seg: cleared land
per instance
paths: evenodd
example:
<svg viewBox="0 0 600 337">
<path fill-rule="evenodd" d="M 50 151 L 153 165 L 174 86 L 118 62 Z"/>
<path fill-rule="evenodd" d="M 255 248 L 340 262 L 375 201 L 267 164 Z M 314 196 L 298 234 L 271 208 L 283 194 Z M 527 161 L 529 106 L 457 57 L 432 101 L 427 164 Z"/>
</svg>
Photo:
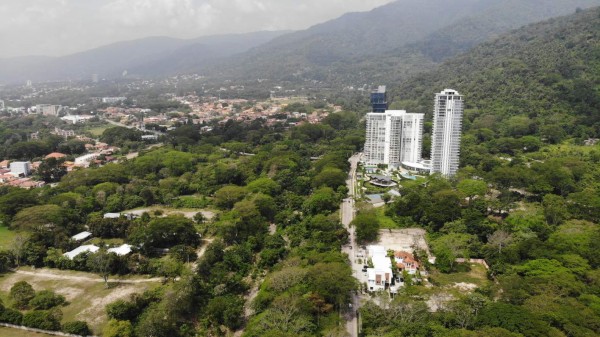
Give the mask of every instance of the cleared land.
<svg viewBox="0 0 600 337">
<path fill-rule="evenodd" d="M 107 289 L 101 278 L 95 274 L 69 271 L 54 270 L 52 269 L 34 270 L 27 268 L 22 268 L 23 273 L 9 273 L 0 277 L 0 297 L 7 303 L 7 296 L 13 284 L 19 281 L 26 281 L 32 285 L 36 291 L 48 289 L 65 296 L 69 304 L 61 308 L 63 315 L 63 323 L 68 321 L 83 320 L 87 322 L 96 334 L 100 334 L 103 327 L 107 321 L 105 306 L 118 299 L 127 299 L 132 294 L 142 292 L 160 285 L 160 279 L 127 278 L 124 282 L 119 282 L 115 279 L 109 279 L 110 288 Z M 29 336 L 18 334 L 14 336 Z"/>
<path fill-rule="evenodd" d="M 379 241 L 374 244 L 383 246 L 387 249 L 407 251 L 412 253 L 414 245 L 425 251 L 430 255 L 429 247 L 425 239 L 426 230 L 419 228 L 407 228 L 405 229 L 384 229 L 380 230 Z"/>
<path fill-rule="evenodd" d="M 213 211 L 201 209 L 172 208 L 167 207 L 155 206 L 151 206 L 153 207 L 141 208 L 130 210 L 123 211 L 120 213 L 130 213 L 135 214 L 141 216 L 145 211 L 151 215 L 156 211 L 161 211 L 163 216 L 181 214 L 187 218 L 192 219 L 196 213 L 201 212 L 206 219 L 210 220 L 215 216 L 215 212 Z"/>
</svg>

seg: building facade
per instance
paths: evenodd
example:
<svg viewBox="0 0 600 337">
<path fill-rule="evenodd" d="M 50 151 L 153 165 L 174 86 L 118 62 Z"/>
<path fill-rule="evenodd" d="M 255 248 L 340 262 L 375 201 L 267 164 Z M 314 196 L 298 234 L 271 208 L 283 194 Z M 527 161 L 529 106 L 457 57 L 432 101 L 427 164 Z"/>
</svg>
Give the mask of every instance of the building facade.
<svg viewBox="0 0 600 337">
<path fill-rule="evenodd" d="M 372 112 L 383 113 L 388 109 L 388 106 L 386 90 L 386 86 L 379 86 L 377 90 L 374 90 L 371 94 L 371 100 Z"/>
<path fill-rule="evenodd" d="M 421 160 L 423 120 L 424 115 L 409 113 L 403 110 L 388 110 L 383 113 L 373 112 L 366 115 L 366 139 L 364 149 L 364 162 L 368 165 L 376 165 L 383 164 L 395 167 L 399 167 L 403 161 L 416 162 Z"/>
<path fill-rule="evenodd" d="M 432 140 L 431 151 L 431 173 L 440 173 L 447 177 L 455 176 L 459 166 L 461 137 L 462 131 L 462 123 L 464 108 L 464 101 L 463 96 L 456 91 L 451 89 L 446 89 L 435 96 Z"/>
</svg>

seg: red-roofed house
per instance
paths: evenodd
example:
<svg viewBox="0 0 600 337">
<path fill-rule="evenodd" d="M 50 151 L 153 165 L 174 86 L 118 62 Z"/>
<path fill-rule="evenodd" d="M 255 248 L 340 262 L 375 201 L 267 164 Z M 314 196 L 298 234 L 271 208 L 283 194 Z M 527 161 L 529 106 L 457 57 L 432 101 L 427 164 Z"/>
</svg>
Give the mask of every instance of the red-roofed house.
<svg viewBox="0 0 600 337">
<path fill-rule="evenodd" d="M 416 274 L 416 273 L 420 266 L 412 254 L 402 251 L 396 251 L 394 254 L 394 258 L 397 266 L 400 271 L 406 271 L 410 274 Z"/>
<path fill-rule="evenodd" d="M 46 156 L 45 157 L 46 160 L 52 158 L 56 159 L 60 159 L 66 157 L 66 155 L 62 153 L 54 152 L 52 153 L 51 153 Z"/>
</svg>

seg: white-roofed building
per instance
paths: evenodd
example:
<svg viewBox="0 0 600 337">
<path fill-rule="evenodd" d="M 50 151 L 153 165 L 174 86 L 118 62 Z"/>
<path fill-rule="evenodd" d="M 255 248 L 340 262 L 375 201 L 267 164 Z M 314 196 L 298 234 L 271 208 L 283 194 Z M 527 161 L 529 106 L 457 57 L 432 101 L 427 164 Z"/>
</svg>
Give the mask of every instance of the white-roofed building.
<svg viewBox="0 0 600 337">
<path fill-rule="evenodd" d="M 83 245 L 69 252 L 62 254 L 66 257 L 72 260 L 73 258 L 82 253 L 89 252 L 93 253 L 97 252 L 100 248 L 94 245 Z"/>
<path fill-rule="evenodd" d="M 81 241 L 86 239 L 92 236 L 92 233 L 87 231 L 85 231 L 80 233 L 79 233 L 73 236 L 72 237 L 73 240 L 77 241 Z"/>
<path fill-rule="evenodd" d="M 387 252 L 383 246 L 368 246 L 367 248 L 370 259 L 373 265 L 373 268 L 367 268 L 368 288 L 369 291 L 377 291 L 384 290 L 391 285 L 393 276 L 391 259 L 387 256 Z"/>
<path fill-rule="evenodd" d="M 110 253 L 114 253 L 119 256 L 121 256 L 128 255 L 132 250 L 132 246 L 127 244 L 126 244 L 121 245 L 121 246 L 113 248 L 109 248 L 108 251 Z"/>
</svg>

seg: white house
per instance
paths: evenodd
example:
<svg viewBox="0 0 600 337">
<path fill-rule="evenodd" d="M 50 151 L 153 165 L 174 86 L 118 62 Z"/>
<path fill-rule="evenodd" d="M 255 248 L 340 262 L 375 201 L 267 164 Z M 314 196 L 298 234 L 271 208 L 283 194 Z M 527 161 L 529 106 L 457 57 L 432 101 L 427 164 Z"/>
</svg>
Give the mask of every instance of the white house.
<svg viewBox="0 0 600 337">
<path fill-rule="evenodd" d="M 114 253 L 119 256 L 123 256 L 128 254 L 131 253 L 132 249 L 132 246 L 127 244 L 123 244 L 123 245 L 113 248 L 109 248 L 108 251 L 110 253 Z"/>
<path fill-rule="evenodd" d="M 91 234 L 93 233 L 86 231 L 79 233 L 73 236 L 72 237 L 73 240 L 77 241 L 81 241 L 86 239 L 93 235 Z"/>
<path fill-rule="evenodd" d="M 99 249 L 100 248 L 94 245 L 83 245 L 69 252 L 62 254 L 66 257 L 72 260 L 73 258 L 82 253 L 87 252 L 96 253 Z"/>
<path fill-rule="evenodd" d="M 369 291 L 377 291 L 384 290 L 390 286 L 393 277 L 391 259 L 387 256 L 387 252 L 383 246 L 368 246 L 367 248 L 370 260 L 373 264 L 373 268 L 367 268 L 368 288 Z"/>
</svg>

